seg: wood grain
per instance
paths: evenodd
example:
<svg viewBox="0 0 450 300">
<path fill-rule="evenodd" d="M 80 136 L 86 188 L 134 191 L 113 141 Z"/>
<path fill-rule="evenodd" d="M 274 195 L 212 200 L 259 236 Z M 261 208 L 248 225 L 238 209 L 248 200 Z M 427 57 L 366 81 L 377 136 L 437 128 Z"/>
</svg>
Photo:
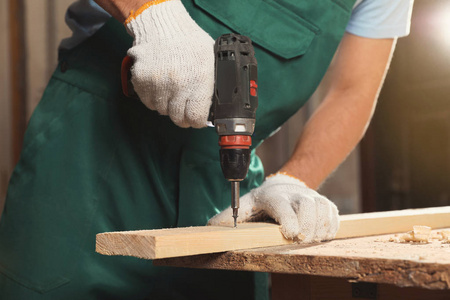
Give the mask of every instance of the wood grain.
<svg viewBox="0 0 450 300">
<path fill-rule="evenodd" d="M 123 232 L 110 232 L 97 235 L 96 252 L 107 255 L 128 255 L 148 259 L 152 259 L 228 251 L 232 250 L 290 244 L 292 241 L 287 240 L 280 234 L 279 225 L 263 223 L 249 223 L 247 224 L 240 224 L 237 228 L 217 226 L 210 226 L 152 230 L 131 231 Z"/>
<path fill-rule="evenodd" d="M 282 246 L 243 250 L 220 253 L 154 260 L 153 265 L 194 268 L 232 270 L 327 276 L 341 278 L 355 282 L 370 282 L 392 284 L 403 287 L 417 287 L 431 289 L 450 289 L 450 244 L 444 244 L 436 240 L 429 244 L 404 244 L 389 242 L 392 235 L 387 235 L 335 240 L 329 242 L 313 244 L 295 244 Z"/>
<path fill-rule="evenodd" d="M 102 233 L 97 235 L 96 252 L 107 255 L 125 255 L 148 259 L 175 257 L 253 248 L 283 245 L 293 243 L 284 238 L 279 229 L 279 225 L 264 223 L 248 223 L 246 224 L 239 224 L 238 228 L 211 226 L 165 229 Z M 411 230 L 413 225 L 425 225 L 435 228 L 450 227 L 450 207 L 442 207 L 438 208 L 431 208 L 349 215 L 341 217 L 341 224 L 336 238 L 346 238 L 400 232 Z"/>
</svg>

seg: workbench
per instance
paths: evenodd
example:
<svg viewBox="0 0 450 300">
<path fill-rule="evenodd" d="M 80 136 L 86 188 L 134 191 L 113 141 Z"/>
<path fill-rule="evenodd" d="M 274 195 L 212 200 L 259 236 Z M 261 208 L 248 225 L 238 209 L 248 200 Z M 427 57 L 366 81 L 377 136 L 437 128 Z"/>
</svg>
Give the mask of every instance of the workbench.
<svg viewBox="0 0 450 300">
<path fill-rule="evenodd" d="M 154 264 L 160 266 L 266 272 L 271 273 L 272 299 L 353 299 L 357 298 L 374 299 L 450 299 L 450 215 L 450 207 L 441 207 L 346 215 L 340 217 L 340 227 L 333 241 L 311 244 L 296 243 L 283 237 L 278 224 L 260 223 L 251 223 L 241 224 L 236 228 L 220 226 L 210 226 L 101 233 L 97 235 L 96 252 L 107 255 L 124 255 L 153 260 Z M 423 242 L 403 242 L 412 234 L 404 234 L 414 228 L 413 240 L 420 240 L 420 235 L 426 233 Z M 436 228 L 431 233 L 429 228 Z"/>
<path fill-rule="evenodd" d="M 450 299 L 450 244 L 434 239 L 429 244 L 413 243 L 399 243 L 391 241 L 395 234 L 334 240 L 329 242 L 303 245 L 299 244 L 244 250 L 154 260 L 154 265 L 194 268 L 252 271 L 272 273 L 272 299 L 353 299 L 357 298 L 374 299 Z"/>
</svg>

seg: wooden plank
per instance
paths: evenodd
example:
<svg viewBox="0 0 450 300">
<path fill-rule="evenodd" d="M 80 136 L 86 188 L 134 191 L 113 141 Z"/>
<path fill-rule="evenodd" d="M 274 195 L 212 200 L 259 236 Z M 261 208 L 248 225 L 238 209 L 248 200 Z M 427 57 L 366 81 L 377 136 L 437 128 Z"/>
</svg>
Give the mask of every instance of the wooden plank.
<svg viewBox="0 0 450 300">
<path fill-rule="evenodd" d="M 152 230 L 129 231 L 123 232 L 110 232 L 97 235 L 96 252 L 107 255 L 128 255 L 148 259 L 152 259 L 228 251 L 232 250 L 290 244 L 292 241 L 287 240 L 280 234 L 279 225 L 263 223 L 250 223 L 238 225 L 238 228 L 218 226 L 210 226 Z"/>
<path fill-rule="evenodd" d="M 413 225 L 425 225 L 434 229 L 441 228 L 450 227 L 450 206 L 438 207 L 418 209 L 410 209 L 394 211 L 356 214 L 341 216 L 340 227 L 335 239 L 387 234 L 392 233 L 405 232 L 411 230 Z"/>
<path fill-rule="evenodd" d="M 342 278 L 356 282 L 368 282 L 392 284 L 403 287 L 417 287 L 431 289 L 450 289 L 450 244 L 446 244 L 434 239 L 430 244 L 395 243 L 388 240 L 394 235 L 375 236 L 336 240 L 324 243 L 310 244 L 295 244 L 282 246 L 234 251 L 174 258 L 161 259 L 152 261 L 154 265 L 194 268 L 250 271 L 295 274 L 315 275 Z"/>
<path fill-rule="evenodd" d="M 107 255 L 126 255 L 149 259 L 183 256 L 226 251 L 283 245 L 291 243 L 283 237 L 277 224 L 250 223 L 239 225 L 237 229 L 228 227 L 211 226 L 182 228 L 103 233 L 97 235 L 97 241 L 96 252 Z M 435 228 L 450 227 L 450 207 L 433 208 L 349 215 L 343 216 L 337 238 L 344 238 L 409 231 L 413 225 L 425 225 Z"/>
</svg>

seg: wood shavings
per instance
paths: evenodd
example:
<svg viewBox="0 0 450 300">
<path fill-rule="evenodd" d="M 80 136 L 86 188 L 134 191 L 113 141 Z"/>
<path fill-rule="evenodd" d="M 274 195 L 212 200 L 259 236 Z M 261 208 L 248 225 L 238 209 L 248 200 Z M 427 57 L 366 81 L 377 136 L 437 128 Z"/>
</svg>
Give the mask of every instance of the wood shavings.
<svg viewBox="0 0 450 300">
<path fill-rule="evenodd" d="M 446 230 L 438 232 L 437 233 L 439 237 L 438 240 L 442 242 L 440 243 L 446 244 L 450 244 L 450 230 Z"/>
<path fill-rule="evenodd" d="M 415 225 L 414 227 L 413 225 L 413 230 L 408 232 L 404 234 L 399 237 L 396 235 L 393 239 L 392 236 L 389 240 L 390 242 L 403 243 L 421 243 L 426 244 L 430 242 L 431 234 L 431 227 L 425 226 Z"/>
<path fill-rule="evenodd" d="M 431 227 L 425 226 L 421 226 L 417 225 L 412 227 L 414 229 L 399 237 L 400 242 L 408 242 L 425 243 L 429 243 L 431 234 Z"/>
<path fill-rule="evenodd" d="M 450 244 L 450 230 L 432 231 L 430 227 L 426 226 L 421 226 L 417 225 L 413 226 L 413 230 L 403 234 L 396 234 L 392 237 L 391 235 L 388 240 L 384 240 L 387 242 L 404 243 L 419 244 L 423 244 L 436 243 L 441 244 L 444 248 L 444 244 Z"/>
</svg>

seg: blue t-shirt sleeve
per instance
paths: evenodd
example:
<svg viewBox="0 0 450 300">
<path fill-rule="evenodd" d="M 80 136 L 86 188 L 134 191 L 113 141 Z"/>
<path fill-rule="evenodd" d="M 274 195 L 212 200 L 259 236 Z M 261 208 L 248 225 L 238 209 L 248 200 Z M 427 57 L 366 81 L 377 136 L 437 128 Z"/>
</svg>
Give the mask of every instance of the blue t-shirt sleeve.
<svg viewBox="0 0 450 300">
<path fill-rule="evenodd" d="M 346 29 L 347 32 L 360 36 L 370 38 L 389 38 L 402 37 L 409 34 L 412 9 L 414 0 L 363 0 L 361 1 L 357 1 L 353 10 L 352 15 Z"/>
<path fill-rule="evenodd" d="M 66 13 L 65 19 L 66 23 L 73 33 L 71 37 L 62 40 L 60 44 L 60 49 L 72 49 L 86 39 L 94 34 L 98 29 L 102 27 L 111 16 L 92 0 L 78 0 L 70 5 Z"/>
</svg>

